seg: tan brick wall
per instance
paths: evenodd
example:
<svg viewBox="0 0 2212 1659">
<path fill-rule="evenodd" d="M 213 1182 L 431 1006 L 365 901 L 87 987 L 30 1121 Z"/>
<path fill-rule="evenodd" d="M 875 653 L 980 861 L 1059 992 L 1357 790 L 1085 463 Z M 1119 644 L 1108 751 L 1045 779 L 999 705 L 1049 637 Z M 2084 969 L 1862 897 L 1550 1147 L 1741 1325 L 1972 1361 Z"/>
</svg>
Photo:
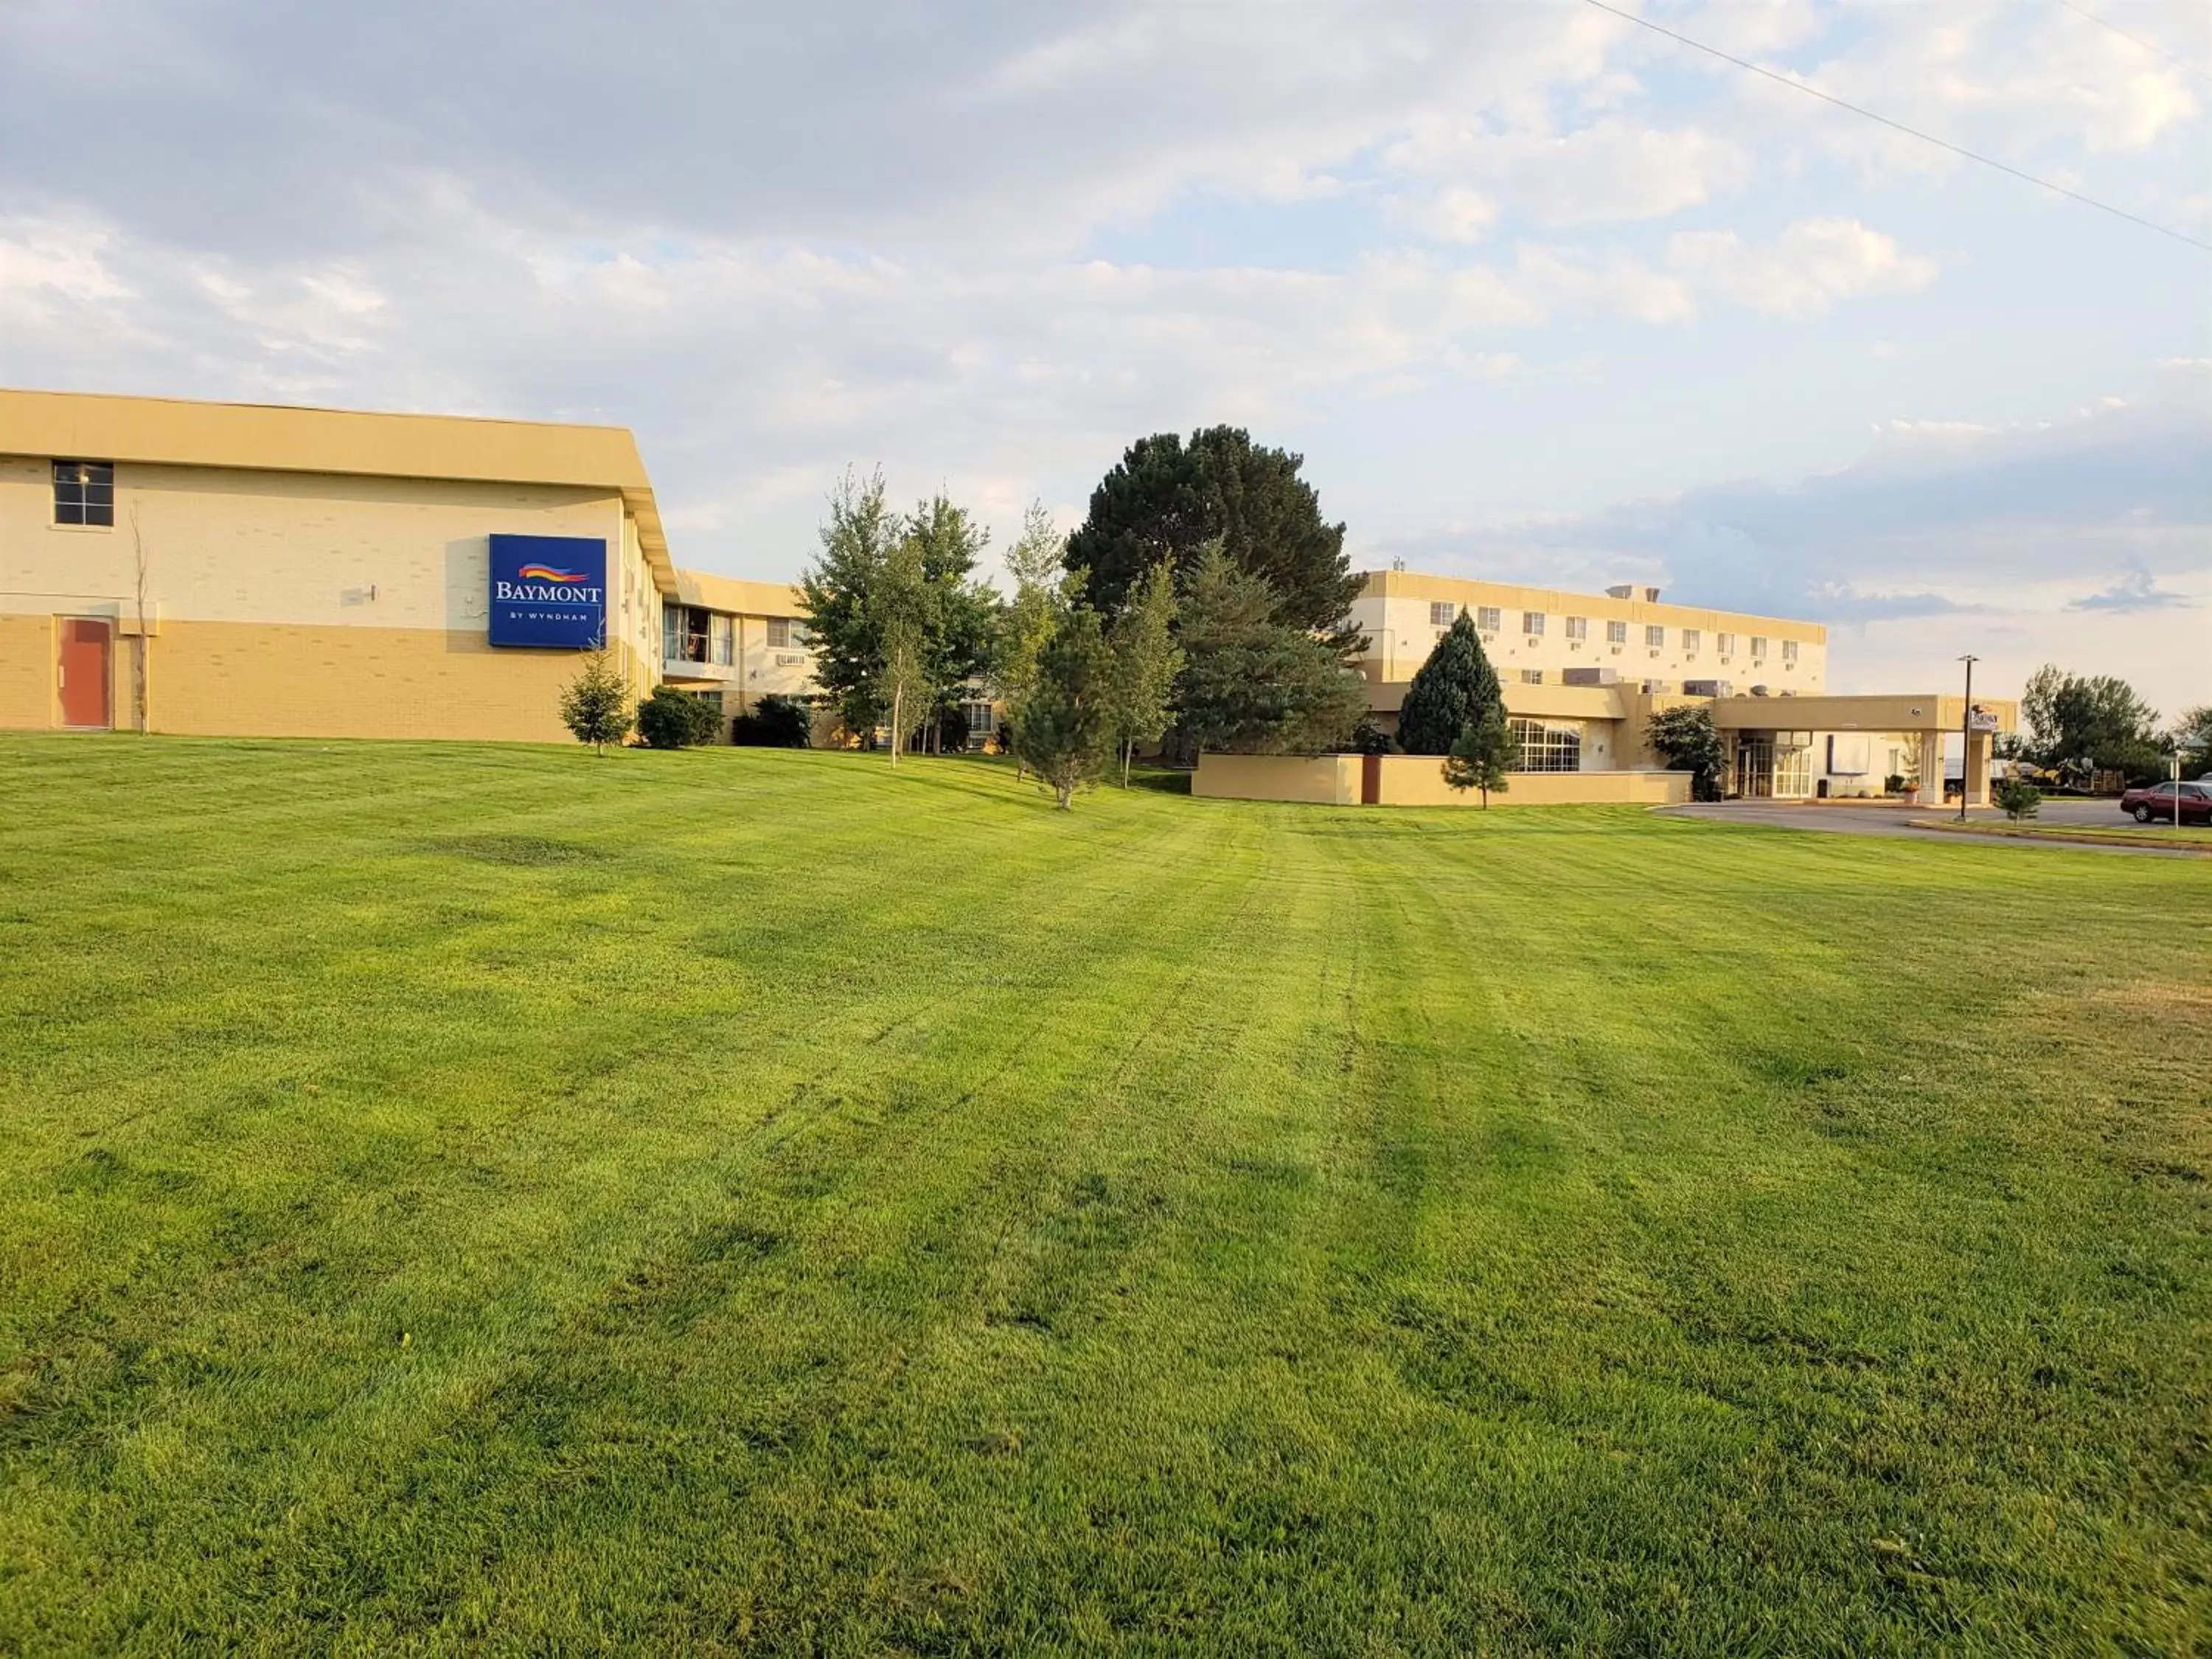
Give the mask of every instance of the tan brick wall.
<svg viewBox="0 0 2212 1659">
<path fill-rule="evenodd" d="M 577 653 L 494 648 L 473 631 L 368 629 L 350 626 L 168 622 L 149 643 L 151 731 L 198 735 L 573 741 L 557 716 L 560 690 L 581 666 Z M 52 618 L 0 616 L 0 726 L 41 730 L 56 725 Z M 116 729 L 133 729 L 131 638 L 117 637 L 112 708 Z M 618 644 L 617 658 L 641 691 L 648 681 L 635 653 Z"/>
</svg>

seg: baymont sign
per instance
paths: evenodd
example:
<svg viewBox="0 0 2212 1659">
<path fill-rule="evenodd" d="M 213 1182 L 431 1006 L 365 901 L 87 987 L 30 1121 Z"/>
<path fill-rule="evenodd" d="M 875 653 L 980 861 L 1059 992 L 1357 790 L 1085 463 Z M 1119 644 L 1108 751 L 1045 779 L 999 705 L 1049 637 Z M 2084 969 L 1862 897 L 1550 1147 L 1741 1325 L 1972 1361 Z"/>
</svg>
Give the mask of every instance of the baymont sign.
<svg viewBox="0 0 2212 1659">
<path fill-rule="evenodd" d="M 598 538 L 494 534 L 489 537 L 489 642 L 495 646 L 577 649 L 592 648 L 604 642 L 605 629 L 606 543 Z"/>
</svg>

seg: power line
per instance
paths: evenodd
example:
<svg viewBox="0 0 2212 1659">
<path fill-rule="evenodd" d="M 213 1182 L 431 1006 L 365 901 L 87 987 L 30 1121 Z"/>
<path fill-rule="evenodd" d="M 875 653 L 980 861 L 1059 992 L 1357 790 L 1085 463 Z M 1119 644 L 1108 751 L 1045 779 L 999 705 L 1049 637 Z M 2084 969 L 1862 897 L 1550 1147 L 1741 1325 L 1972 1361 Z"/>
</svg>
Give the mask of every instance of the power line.
<svg viewBox="0 0 2212 1659">
<path fill-rule="evenodd" d="M 2212 244 L 2026 172 L 1820 90 L 1805 82 L 1713 47 L 1654 21 L 1600 0 L 1584 0 L 1596 9 L 1702 52 L 1947 151 L 2210 253 Z"/>
<path fill-rule="evenodd" d="M 2203 75 L 2203 71 L 2199 66 L 2150 40 L 2121 27 L 2103 17 L 2067 0 L 2057 0 L 2057 3 L 2067 10 L 2145 50 L 2151 52 L 2192 74 Z"/>
</svg>

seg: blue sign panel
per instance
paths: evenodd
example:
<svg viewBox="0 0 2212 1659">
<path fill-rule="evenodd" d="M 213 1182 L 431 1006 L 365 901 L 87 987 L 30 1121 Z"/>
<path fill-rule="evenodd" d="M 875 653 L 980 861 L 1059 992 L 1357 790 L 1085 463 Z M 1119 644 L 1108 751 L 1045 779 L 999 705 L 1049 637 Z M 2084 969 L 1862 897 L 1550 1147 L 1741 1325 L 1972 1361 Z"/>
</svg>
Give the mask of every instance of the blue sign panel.
<svg viewBox="0 0 2212 1659">
<path fill-rule="evenodd" d="M 598 647 L 605 640 L 606 543 L 599 538 L 490 534 L 489 641 L 491 645 L 577 649 Z"/>
</svg>

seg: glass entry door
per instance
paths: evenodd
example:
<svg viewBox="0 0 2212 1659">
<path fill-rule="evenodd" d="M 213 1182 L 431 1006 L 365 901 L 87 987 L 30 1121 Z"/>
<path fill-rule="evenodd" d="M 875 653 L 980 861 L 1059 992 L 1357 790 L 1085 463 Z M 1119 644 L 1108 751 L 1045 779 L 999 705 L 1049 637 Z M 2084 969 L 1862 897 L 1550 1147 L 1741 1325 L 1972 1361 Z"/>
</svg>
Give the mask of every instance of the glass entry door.
<svg viewBox="0 0 2212 1659">
<path fill-rule="evenodd" d="M 1764 737 L 1740 740 L 1736 753 L 1736 794 L 1746 799 L 1770 799 L 1773 793 L 1773 748 L 1771 739 Z"/>
</svg>

